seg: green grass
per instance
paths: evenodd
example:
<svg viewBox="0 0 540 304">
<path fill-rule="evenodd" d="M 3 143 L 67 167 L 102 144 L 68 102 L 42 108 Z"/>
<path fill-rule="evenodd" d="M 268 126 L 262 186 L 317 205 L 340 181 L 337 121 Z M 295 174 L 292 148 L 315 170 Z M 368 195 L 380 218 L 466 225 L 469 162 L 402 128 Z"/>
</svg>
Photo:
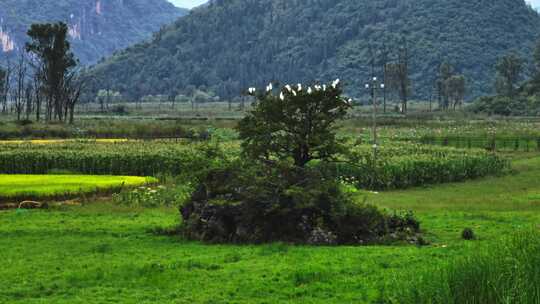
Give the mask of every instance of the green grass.
<svg viewBox="0 0 540 304">
<path fill-rule="evenodd" d="M 127 187 L 139 186 L 148 183 L 157 182 L 152 178 L 128 176 L 104 176 L 82 175 L 14 175 L 0 174 L 0 199 L 21 198 L 46 198 L 84 194 L 99 192 Z"/>
<path fill-rule="evenodd" d="M 457 258 L 473 254 L 497 243 L 501 238 L 538 225 L 540 218 L 540 155 L 514 161 L 517 173 L 508 176 L 444 185 L 367 195 L 367 200 L 382 207 L 416 211 L 431 245 L 424 247 L 406 246 L 330 247 L 291 246 L 278 244 L 252 246 L 208 245 L 150 233 L 151 229 L 173 227 L 179 223 L 179 212 L 175 209 L 141 209 L 116 206 L 109 203 L 88 204 L 81 207 L 64 207 L 49 210 L 13 211 L 0 212 L 0 247 L 3 263 L 0 269 L 0 303 L 272 303 L 375 303 L 390 290 L 400 287 L 396 282 L 408 281 L 428 271 L 435 271 Z M 479 238 L 475 241 L 461 240 L 461 230 L 470 226 Z"/>
<path fill-rule="evenodd" d="M 393 289 L 394 296 L 388 296 L 388 303 L 413 304 L 467 304 L 506 303 L 535 304 L 540 303 L 540 231 L 524 231 L 508 237 L 504 241 L 491 245 L 487 248 L 468 255 L 462 255 L 442 268 L 421 273 L 410 281 L 396 282 L 397 288 Z"/>
</svg>

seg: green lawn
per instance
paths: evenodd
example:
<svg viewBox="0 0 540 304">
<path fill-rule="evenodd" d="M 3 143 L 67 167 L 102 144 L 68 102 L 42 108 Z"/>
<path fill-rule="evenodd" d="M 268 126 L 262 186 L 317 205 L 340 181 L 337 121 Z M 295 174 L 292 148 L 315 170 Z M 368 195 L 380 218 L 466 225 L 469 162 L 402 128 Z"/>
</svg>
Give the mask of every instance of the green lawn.
<svg viewBox="0 0 540 304">
<path fill-rule="evenodd" d="M 16 175 L 0 174 L 0 198 L 8 200 L 11 198 L 45 198 L 83 194 L 104 191 L 112 189 L 117 189 L 123 186 L 129 187 L 142 185 L 151 182 L 155 182 L 155 179 L 142 177 L 122 176 L 103 176 L 81 175 Z"/>
<path fill-rule="evenodd" d="M 157 227 L 171 227 L 178 223 L 179 215 L 176 209 L 138 209 L 116 206 L 109 203 L 90 204 L 80 207 L 63 207 L 51 210 L 13 211 L 0 212 L 0 250 L 3 262 L 0 268 L 0 303 L 367 303 L 376 301 L 382 291 L 394 289 L 396 280 L 409 280 L 426 270 L 437 268 L 455 257 L 467 255 L 518 230 L 538 226 L 540 220 L 540 155 L 515 161 L 516 174 L 508 176 L 468 182 L 368 195 L 368 201 L 384 207 L 416 211 L 432 244 L 425 247 L 405 246 L 333 247 L 288 246 L 280 244 L 252 246 L 207 245 L 171 237 L 153 235 L 149 231 Z M 464 241 L 459 237 L 464 227 L 472 227 L 478 236 L 478 241 Z"/>
</svg>

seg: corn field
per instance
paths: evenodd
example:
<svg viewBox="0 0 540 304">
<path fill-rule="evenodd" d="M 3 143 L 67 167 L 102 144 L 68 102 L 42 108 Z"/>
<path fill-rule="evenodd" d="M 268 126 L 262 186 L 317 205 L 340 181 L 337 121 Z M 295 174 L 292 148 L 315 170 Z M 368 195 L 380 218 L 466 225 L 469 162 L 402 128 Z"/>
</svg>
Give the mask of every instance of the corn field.
<svg viewBox="0 0 540 304">
<path fill-rule="evenodd" d="M 191 175 L 213 166 L 219 166 L 225 157 L 238 157 L 241 151 L 237 142 L 228 142 L 217 145 L 209 143 L 152 141 L 102 142 L 68 142 L 44 145 L 36 144 L 0 144 L 0 173 L 9 174 L 45 174 L 59 170 L 73 173 L 107 175 L 157 176 L 165 174 L 176 175 Z M 509 169 L 509 161 L 497 155 L 480 149 L 466 149 L 417 144 L 395 141 L 389 141 L 382 144 L 377 152 L 377 159 L 374 160 L 372 147 L 368 145 L 351 145 L 347 156 L 343 157 L 340 162 L 322 163 L 318 165 L 329 174 L 339 177 L 364 189 L 398 189 L 430 184 L 461 181 L 492 175 L 502 174 Z"/>
<path fill-rule="evenodd" d="M 161 174 L 179 175 L 194 172 L 212 165 L 213 161 L 218 161 L 219 150 L 210 144 L 198 143 L 176 143 L 152 141 L 153 142 L 130 142 L 106 143 L 65 143 L 45 145 L 33 144 L 0 145 L 0 173 L 11 174 L 46 174 L 55 170 L 63 170 L 74 173 L 104 175 L 118 175 L 155 176 Z"/>
<path fill-rule="evenodd" d="M 374 159 L 372 146 L 364 145 L 352 147 L 348 159 L 341 162 L 331 163 L 322 165 L 328 173 L 338 176 L 346 181 L 355 184 L 358 188 L 377 190 L 406 188 L 423 185 L 462 181 L 486 176 L 503 174 L 511 168 L 508 160 L 495 154 L 476 149 L 467 150 L 447 147 L 432 146 L 400 142 L 387 142 L 377 149 L 377 159 Z"/>
</svg>

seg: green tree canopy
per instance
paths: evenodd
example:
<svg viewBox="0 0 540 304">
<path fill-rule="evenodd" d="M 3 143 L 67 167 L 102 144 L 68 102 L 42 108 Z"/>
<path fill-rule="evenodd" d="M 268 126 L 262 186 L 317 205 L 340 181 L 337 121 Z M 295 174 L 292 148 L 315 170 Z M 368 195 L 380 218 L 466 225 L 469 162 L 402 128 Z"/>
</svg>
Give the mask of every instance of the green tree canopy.
<svg viewBox="0 0 540 304">
<path fill-rule="evenodd" d="M 335 123 L 344 117 L 350 107 L 352 101 L 344 99 L 338 79 L 331 84 L 306 86 L 298 85 L 293 86 L 287 85 L 283 87 L 275 95 L 269 87 L 267 91 L 256 95 L 257 99 L 252 110 L 239 123 L 238 128 L 244 151 L 249 156 L 255 159 L 273 160 L 271 159 L 287 160 L 292 159 L 296 166 L 302 167 L 312 160 L 317 159 L 330 159 L 343 148 L 335 135 Z M 253 89 L 249 90 L 253 95 Z"/>
<path fill-rule="evenodd" d="M 496 85 L 496 89 L 498 94 L 506 96 L 511 97 L 515 96 L 516 92 L 516 87 L 519 81 L 524 68 L 524 60 L 518 55 L 514 53 L 509 53 L 499 59 L 496 65 L 497 77 Z"/>
</svg>

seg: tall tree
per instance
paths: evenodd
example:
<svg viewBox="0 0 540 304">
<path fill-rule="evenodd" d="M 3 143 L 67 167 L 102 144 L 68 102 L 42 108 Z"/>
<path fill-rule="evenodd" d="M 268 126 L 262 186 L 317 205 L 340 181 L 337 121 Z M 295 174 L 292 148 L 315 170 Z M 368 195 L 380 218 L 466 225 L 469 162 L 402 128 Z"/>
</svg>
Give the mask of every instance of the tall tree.
<svg viewBox="0 0 540 304">
<path fill-rule="evenodd" d="M 397 73 L 398 84 L 400 100 L 401 100 L 401 112 L 405 114 L 407 113 L 408 103 L 408 99 L 411 92 L 411 83 L 409 75 L 410 54 L 406 38 L 402 38 L 401 43 L 398 54 Z"/>
<path fill-rule="evenodd" d="M 498 60 L 496 67 L 497 76 L 496 85 L 496 90 L 498 94 L 506 96 L 511 98 L 516 96 L 516 88 L 521 76 L 524 66 L 524 60 L 515 53 L 509 53 Z"/>
<path fill-rule="evenodd" d="M 535 94 L 539 92 L 540 92 L 540 40 L 538 40 L 536 44 L 535 48 L 533 52 L 533 62 L 534 64 L 532 76 L 527 89 L 529 95 Z"/>
<path fill-rule="evenodd" d="M 454 75 L 446 80 L 446 88 L 448 96 L 449 103 L 455 111 L 458 106 L 462 106 L 465 94 L 466 86 L 466 81 L 464 75 Z"/>
<path fill-rule="evenodd" d="M 36 74 L 40 81 L 40 85 L 46 97 L 46 119 L 51 120 L 56 119 L 63 122 L 66 119 L 64 110 L 68 101 L 65 94 L 65 85 L 71 69 L 75 67 L 77 63 L 72 52 L 70 50 L 70 44 L 67 39 L 68 28 L 65 23 L 60 22 L 55 24 L 33 24 L 28 32 L 31 41 L 26 44 L 26 50 L 34 55 L 35 60 L 34 65 L 36 69 Z"/>
<path fill-rule="evenodd" d="M 438 91 L 439 103 L 439 108 L 446 110 L 448 109 L 450 104 L 449 99 L 448 81 L 454 73 L 453 67 L 449 63 L 445 61 L 440 65 L 439 70 L 439 74 L 436 86 Z"/>
</svg>

